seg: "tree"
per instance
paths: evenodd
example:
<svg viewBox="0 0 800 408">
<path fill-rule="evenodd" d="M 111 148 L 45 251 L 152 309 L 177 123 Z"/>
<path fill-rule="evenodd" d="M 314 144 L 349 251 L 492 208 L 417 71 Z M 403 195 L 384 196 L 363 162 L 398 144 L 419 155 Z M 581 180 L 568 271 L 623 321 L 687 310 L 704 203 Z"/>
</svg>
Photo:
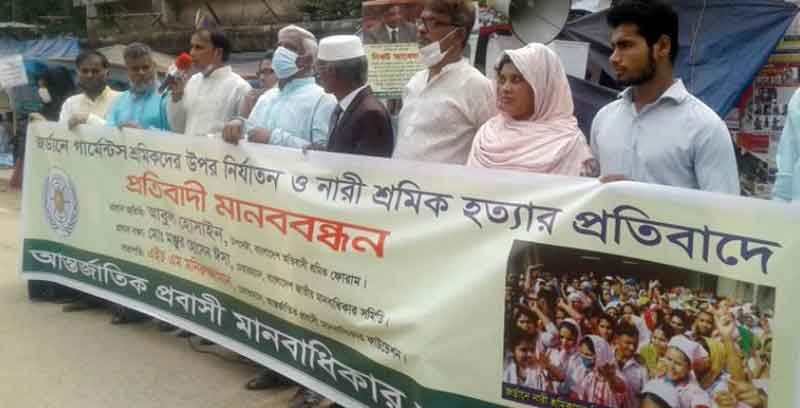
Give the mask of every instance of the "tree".
<svg viewBox="0 0 800 408">
<path fill-rule="evenodd" d="M 72 34 L 80 36 L 85 32 L 85 11 L 83 7 L 73 7 L 72 0 L 0 0 L 0 16 L 8 16 L 7 20 L 43 26 L 46 34 Z M 42 18 L 45 16 L 62 17 L 58 19 Z"/>
<path fill-rule="evenodd" d="M 304 0 L 302 4 L 299 6 L 299 10 L 304 13 L 311 15 L 315 19 L 322 19 L 326 20 L 348 18 L 360 17 L 361 13 L 361 0 Z"/>
</svg>

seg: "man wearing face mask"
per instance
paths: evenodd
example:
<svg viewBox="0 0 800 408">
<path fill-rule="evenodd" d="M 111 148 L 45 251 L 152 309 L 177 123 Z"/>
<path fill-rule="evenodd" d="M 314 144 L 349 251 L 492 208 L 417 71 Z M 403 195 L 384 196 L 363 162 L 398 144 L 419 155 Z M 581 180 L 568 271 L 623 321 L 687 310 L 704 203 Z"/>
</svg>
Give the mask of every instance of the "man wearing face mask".
<svg viewBox="0 0 800 408">
<path fill-rule="evenodd" d="M 420 45 L 420 62 L 429 68 L 415 74 L 406 86 L 403 101 L 404 105 L 399 115 L 397 143 L 393 158 L 431 162 L 466 164 L 475 135 L 480 127 L 496 113 L 494 92 L 492 83 L 462 57 L 475 19 L 475 11 L 472 0 L 426 0 L 419 20 L 417 37 Z"/>
<path fill-rule="evenodd" d="M 317 84 L 313 75 L 313 67 L 317 49 L 317 41 L 313 34 L 300 27 L 290 25 L 279 31 L 278 38 L 278 47 L 273 55 L 272 68 L 278 79 L 278 87 L 270 90 L 260 97 L 247 120 L 238 119 L 231 121 L 225 126 L 223 137 L 228 143 L 237 144 L 243 137 L 252 142 L 299 148 L 325 148 L 328 143 L 329 122 L 336 104 L 334 96 L 328 94 Z"/>
<path fill-rule="evenodd" d="M 191 54 L 194 67 L 198 72 L 187 81 L 180 77 L 170 83 L 170 100 L 168 104 L 168 115 L 170 127 L 176 132 L 194 136 L 202 136 L 217 135 L 223 130 L 224 124 L 237 116 L 242 101 L 252 88 L 247 81 L 233 71 L 227 63 L 232 51 L 232 45 L 222 32 L 200 29 L 193 34 L 191 41 Z"/>
<path fill-rule="evenodd" d="M 79 86 L 83 93 L 68 98 L 63 104 L 59 117 L 59 122 L 68 125 L 71 130 L 82 124 L 105 125 L 104 117 L 119 95 L 119 92 L 115 91 L 108 87 L 106 83 L 108 76 L 109 60 L 102 54 L 93 50 L 88 50 L 80 53 L 76 59 L 76 64 L 78 71 Z"/>
<path fill-rule="evenodd" d="M 106 119 L 109 126 L 116 127 L 128 127 L 144 129 L 170 130 L 167 114 L 167 108 L 168 96 L 158 94 L 157 87 L 155 65 L 153 61 L 150 48 L 142 43 L 133 43 L 125 48 L 124 57 L 130 83 L 130 89 L 119 97 L 108 114 Z"/>
</svg>

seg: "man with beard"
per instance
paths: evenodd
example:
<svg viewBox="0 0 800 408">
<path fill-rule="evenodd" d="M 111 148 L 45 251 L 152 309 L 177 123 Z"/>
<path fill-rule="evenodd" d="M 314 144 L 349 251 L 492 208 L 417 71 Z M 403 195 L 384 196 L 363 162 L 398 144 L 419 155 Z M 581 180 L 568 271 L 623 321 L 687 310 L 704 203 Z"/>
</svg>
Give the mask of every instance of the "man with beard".
<svg viewBox="0 0 800 408">
<path fill-rule="evenodd" d="M 628 180 L 738 195 L 740 190 L 737 166 L 731 137 L 724 123 L 715 112 L 687 91 L 682 81 L 673 77 L 673 66 L 678 50 L 678 17 L 672 7 L 661 0 L 624 0 L 608 12 L 607 20 L 612 29 L 611 43 L 613 50 L 610 60 L 619 81 L 629 86 L 618 99 L 605 107 L 597 114 L 592 125 L 591 144 L 595 157 L 599 160 L 603 182 Z"/>
<path fill-rule="evenodd" d="M 157 87 L 155 66 L 150 47 L 140 43 L 133 43 L 126 47 L 123 55 L 127 70 L 130 84 L 130 89 L 119 96 L 106 117 L 107 125 L 114 127 L 126 127 L 143 129 L 170 130 L 167 114 L 167 97 L 158 93 Z M 113 305 L 111 324 L 117 325 L 144 321 L 148 319 L 146 315 L 120 305 Z"/>
<path fill-rule="evenodd" d="M 167 98 L 157 93 L 156 74 L 155 67 L 149 46 L 139 43 L 133 43 L 125 48 L 124 57 L 130 83 L 130 90 L 120 95 L 108 114 L 106 119 L 109 126 L 138 128 L 145 129 L 170 130 L 167 114 Z"/>
<path fill-rule="evenodd" d="M 106 83 L 109 73 L 109 60 L 102 54 L 93 50 L 86 50 L 79 54 L 76 59 L 79 87 L 83 92 L 67 99 L 62 106 L 59 118 L 60 123 L 68 124 L 69 128 L 73 129 L 77 126 L 83 124 L 104 125 L 107 112 L 119 96 L 119 92 L 112 90 Z"/>
</svg>

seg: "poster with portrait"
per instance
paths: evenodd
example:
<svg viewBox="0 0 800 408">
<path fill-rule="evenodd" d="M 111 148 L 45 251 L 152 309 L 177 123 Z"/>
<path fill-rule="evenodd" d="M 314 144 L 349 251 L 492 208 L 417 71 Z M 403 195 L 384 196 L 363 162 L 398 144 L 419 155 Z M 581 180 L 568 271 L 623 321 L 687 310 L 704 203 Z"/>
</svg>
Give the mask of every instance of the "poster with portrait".
<svg viewBox="0 0 800 408">
<path fill-rule="evenodd" d="M 778 146 L 788 112 L 788 105 L 791 98 L 800 86 L 800 19 L 795 19 L 767 63 L 754 79 L 752 84 L 744 93 L 734 115 L 738 122 L 738 126 L 728 126 L 736 136 L 736 141 L 742 152 L 740 160 L 740 170 L 743 193 L 748 196 L 767 199 L 771 198 L 777 170 L 776 157 Z"/>
<path fill-rule="evenodd" d="M 362 28 L 362 36 L 369 63 L 369 83 L 375 93 L 380 97 L 388 99 L 396 99 L 401 97 L 403 88 L 415 73 L 423 69 L 422 65 L 417 62 L 419 47 L 417 40 L 417 27 L 416 22 L 421 13 L 422 3 L 417 0 L 375 0 L 364 2 L 362 6 L 363 21 Z"/>
</svg>

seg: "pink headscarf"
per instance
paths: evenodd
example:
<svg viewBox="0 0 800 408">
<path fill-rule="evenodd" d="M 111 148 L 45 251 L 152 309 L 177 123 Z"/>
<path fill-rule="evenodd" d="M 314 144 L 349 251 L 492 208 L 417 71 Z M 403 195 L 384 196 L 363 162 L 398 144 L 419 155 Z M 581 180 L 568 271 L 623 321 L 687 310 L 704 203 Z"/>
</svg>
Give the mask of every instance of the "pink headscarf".
<svg viewBox="0 0 800 408">
<path fill-rule="evenodd" d="M 603 338 L 593 335 L 587 335 L 584 339 L 590 340 L 593 345 L 595 353 L 595 359 L 594 368 L 585 375 L 578 383 L 575 390 L 579 400 L 586 402 L 614 408 L 619 408 L 624 400 L 625 393 L 618 393 L 611 389 L 611 385 L 601 373 L 600 375 L 600 369 L 610 364 L 615 363 L 615 358 L 614 353 L 611 347 Z M 617 370 L 617 377 L 622 378 L 621 373 Z"/>
<path fill-rule="evenodd" d="M 533 89 L 535 110 L 533 115 L 528 121 L 518 121 L 501 112 L 482 126 L 475 138 L 467 165 L 474 167 L 495 168 L 530 172 L 580 176 L 585 161 L 593 157 L 574 115 L 574 106 L 566 74 L 558 56 L 545 45 L 533 43 L 520 49 L 506 51 L 512 62 Z"/>
</svg>

